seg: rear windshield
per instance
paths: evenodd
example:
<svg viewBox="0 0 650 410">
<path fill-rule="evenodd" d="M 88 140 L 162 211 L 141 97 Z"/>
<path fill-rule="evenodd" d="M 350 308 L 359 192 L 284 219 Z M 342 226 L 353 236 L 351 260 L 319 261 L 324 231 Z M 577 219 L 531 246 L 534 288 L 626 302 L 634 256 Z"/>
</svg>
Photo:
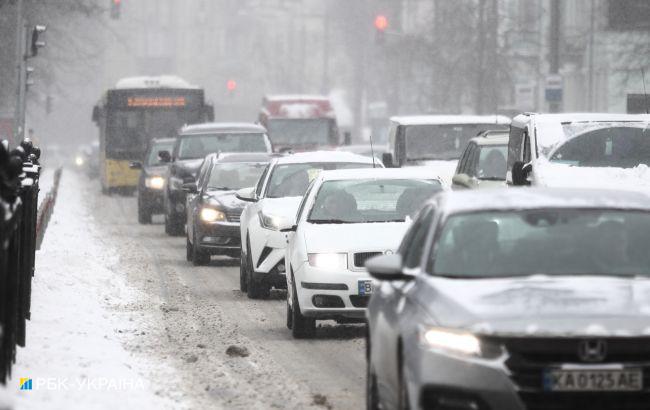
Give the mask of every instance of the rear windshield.
<svg viewBox="0 0 650 410">
<path fill-rule="evenodd" d="M 155 143 L 152 147 L 148 157 L 146 161 L 146 165 L 148 166 L 165 165 L 160 160 L 158 153 L 161 151 L 166 151 L 171 152 L 173 149 L 174 142 L 170 142 L 168 143 Z"/>
<path fill-rule="evenodd" d="M 177 158 L 180 159 L 198 159 L 203 158 L 209 154 L 220 152 L 224 153 L 253 152 L 268 152 L 264 134 L 260 133 L 220 133 L 218 134 L 204 134 L 184 136 L 180 139 Z"/>
</svg>

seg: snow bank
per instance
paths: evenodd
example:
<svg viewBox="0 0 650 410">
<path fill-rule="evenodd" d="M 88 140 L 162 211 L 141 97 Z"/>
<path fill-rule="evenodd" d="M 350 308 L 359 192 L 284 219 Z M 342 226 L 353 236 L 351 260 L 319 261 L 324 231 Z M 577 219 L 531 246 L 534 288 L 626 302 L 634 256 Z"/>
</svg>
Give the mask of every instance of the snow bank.
<svg viewBox="0 0 650 410">
<path fill-rule="evenodd" d="M 136 292 L 126 287 L 124 279 L 108 269 L 119 258 L 98 244 L 98 234 L 92 230 L 92 219 L 83 203 L 83 195 L 76 180 L 79 176 L 69 172 L 63 175 L 56 208 L 41 250 L 37 254 L 32 300 L 32 318 L 27 327 L 27 347 L 18 351 L 17 362 L 7 386 L 0 390 L 0 410 L 3 402 L 13 402 L 14 409 L 70 409 L 77 408 L 92 409 L 123 408 L 156 409 L 174 407 L 156 394 L 159 390 L 144 377 L 155 364 L 140 357 L 132 357 L 122 346 L 117 329 L 130 328 L 136 326 L 126 315 L 112 308 L 132 301 L 138 297 Z M 32 378 L 32 391 L 19 391 L 19 378 Z"/>
</svg>

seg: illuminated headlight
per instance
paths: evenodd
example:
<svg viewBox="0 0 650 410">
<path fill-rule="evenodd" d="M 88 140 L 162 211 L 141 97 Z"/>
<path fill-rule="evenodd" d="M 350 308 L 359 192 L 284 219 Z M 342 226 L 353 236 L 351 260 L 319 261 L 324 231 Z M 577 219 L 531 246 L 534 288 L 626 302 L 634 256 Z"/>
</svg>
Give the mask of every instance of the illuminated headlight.
<svg viewBox="0 0 650 410">
<path fill-rule="evenodd" d="M 80 167 L 84 165 L 84 158 L 81 156 L 79 155 L 75 157 L 75 162 L 76 166 Z"/>
<path fill-rule="evenodd" d="M 313 267 L 321 269 L 332 270 L 338 270 L 347 269 L 348 266 L 347 261 L 347 253 L 309 253 L 308 258 L 309 264 Z"/>
<path fill-rule="evenodd" d="M 210 208 L 203 208 L 200 212 L 200 219 L 205 222 L 217 222 L 226 220 L 226 216 L 224 212 Z"/>
<path fill-rule="evenodd" d="M 260 211 L 258 214 L 260 221 L 261 226 L 266 229 L 273 230 L 279 230 L 279 226 L 281 219 L 280 217 L 272 215 L 267 215 Z"/>
<path fill-rule="evenodd" d="M 150 189 L 160 190 L 163 189 L 164 185 L 164 178 L 160 176 L 154 176 L 145 179 L 145 186 Z"/>
<path fill-rule="evenodd" d="M 185 181 L 181 178 L 171 176 L 169 179 L 170 188 L 173 190 L 181 190 L 184 182 Z"/>
<path fill-rule="evenodd" d="M 461 332 L 457 332 L 452 330 L 437 328 L 423 328 L 420 335 L 421 343 L 426 347 L 437 350 L 441 350 L 450 353 L 471 356 L 481 356 L 481 343 L 479 339 L 471 333 Z"/>
</svg>

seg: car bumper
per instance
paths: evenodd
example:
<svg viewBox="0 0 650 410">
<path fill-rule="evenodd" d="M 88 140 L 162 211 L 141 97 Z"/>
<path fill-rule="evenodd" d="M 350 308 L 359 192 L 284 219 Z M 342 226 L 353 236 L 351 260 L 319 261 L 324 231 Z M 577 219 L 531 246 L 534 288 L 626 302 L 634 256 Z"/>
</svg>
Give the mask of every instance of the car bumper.
<svg viewBox="0 0 650 410">
<path fill-rule="evenodd" d="M 273 275 L 274 274 L 280 275 L 286 283 L 285 271 L 286 271 L 284 260 L 287 241 L 285 233 L 261 228 L 263 230 L 259 236 L 263 242 L 260 254 L 257 261 L 254 261 L 256 274 L 261 277 L 265 274 Z"/>
<path fill-rule="evenodd" d="M 212 255 L 225 254 L 239 254 L 241 245 L 240 232 L 240 224 L 235 222 L 220 222 L 222 223 L 200 224 L 195 227 L 196 238 L 200 249 L 207 252 Z"/>
<path fill-rule="evenodd" d="M 372 280 L 366 271 L 356 271 L 344 270 L 334 272 L 313 267 L 305 262 L 298 271 L 294 273 L 298 298 L 301 312 L 304 316 L 325 319 L 351 318 L 361 320 L 365 318 L 365 313 L 370 295 L 359 295 L 359 280 Z"/>
<path fill-rule="evenodd" d="M 164 213 L 164 196 L 162 190 L 155 190 L 147 188 L 141 187 L 138 189 L 139 200 L 142 205 L 153 213 Z"/>
<path fill-rule="evenodd" d="M 405 376 L 407 383 L 409 397 L 418 399 L 412 401 L 419 403 L 419 408 L 446 408 L 440 403 L 455 403 L 453 408 L 464 409 L 492 410 L 497 409 L 522 410 L 526 409 L 519 397 L 514 384 L 508 376 L 503 360 L 487 360 L 450 355 L 433 351 L 421 345 L 417 337 L 412 337 L 411 346 L 404 346 Z"/>
</svg>

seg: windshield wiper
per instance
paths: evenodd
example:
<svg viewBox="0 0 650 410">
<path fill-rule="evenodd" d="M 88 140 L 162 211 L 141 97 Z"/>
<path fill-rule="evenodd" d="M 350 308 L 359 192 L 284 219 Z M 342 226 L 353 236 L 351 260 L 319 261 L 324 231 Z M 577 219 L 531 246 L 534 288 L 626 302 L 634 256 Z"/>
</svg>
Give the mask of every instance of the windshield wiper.
<svg viewBox="0 0 650 410">
<path fill-rule="evenodd" d="M 316 220 L 310 219 L 311 220 L 307 220 L 307 222 L 317 224 L 343 224 L 356 223 L 356 222 L 337 219 L 320 219 Z"/>
<path fill-rule="evenodd" d="M 492 181 L 505 181 L 505 179 L 501 177 L 480 177 L 479 180 Z"/>
</svg>

